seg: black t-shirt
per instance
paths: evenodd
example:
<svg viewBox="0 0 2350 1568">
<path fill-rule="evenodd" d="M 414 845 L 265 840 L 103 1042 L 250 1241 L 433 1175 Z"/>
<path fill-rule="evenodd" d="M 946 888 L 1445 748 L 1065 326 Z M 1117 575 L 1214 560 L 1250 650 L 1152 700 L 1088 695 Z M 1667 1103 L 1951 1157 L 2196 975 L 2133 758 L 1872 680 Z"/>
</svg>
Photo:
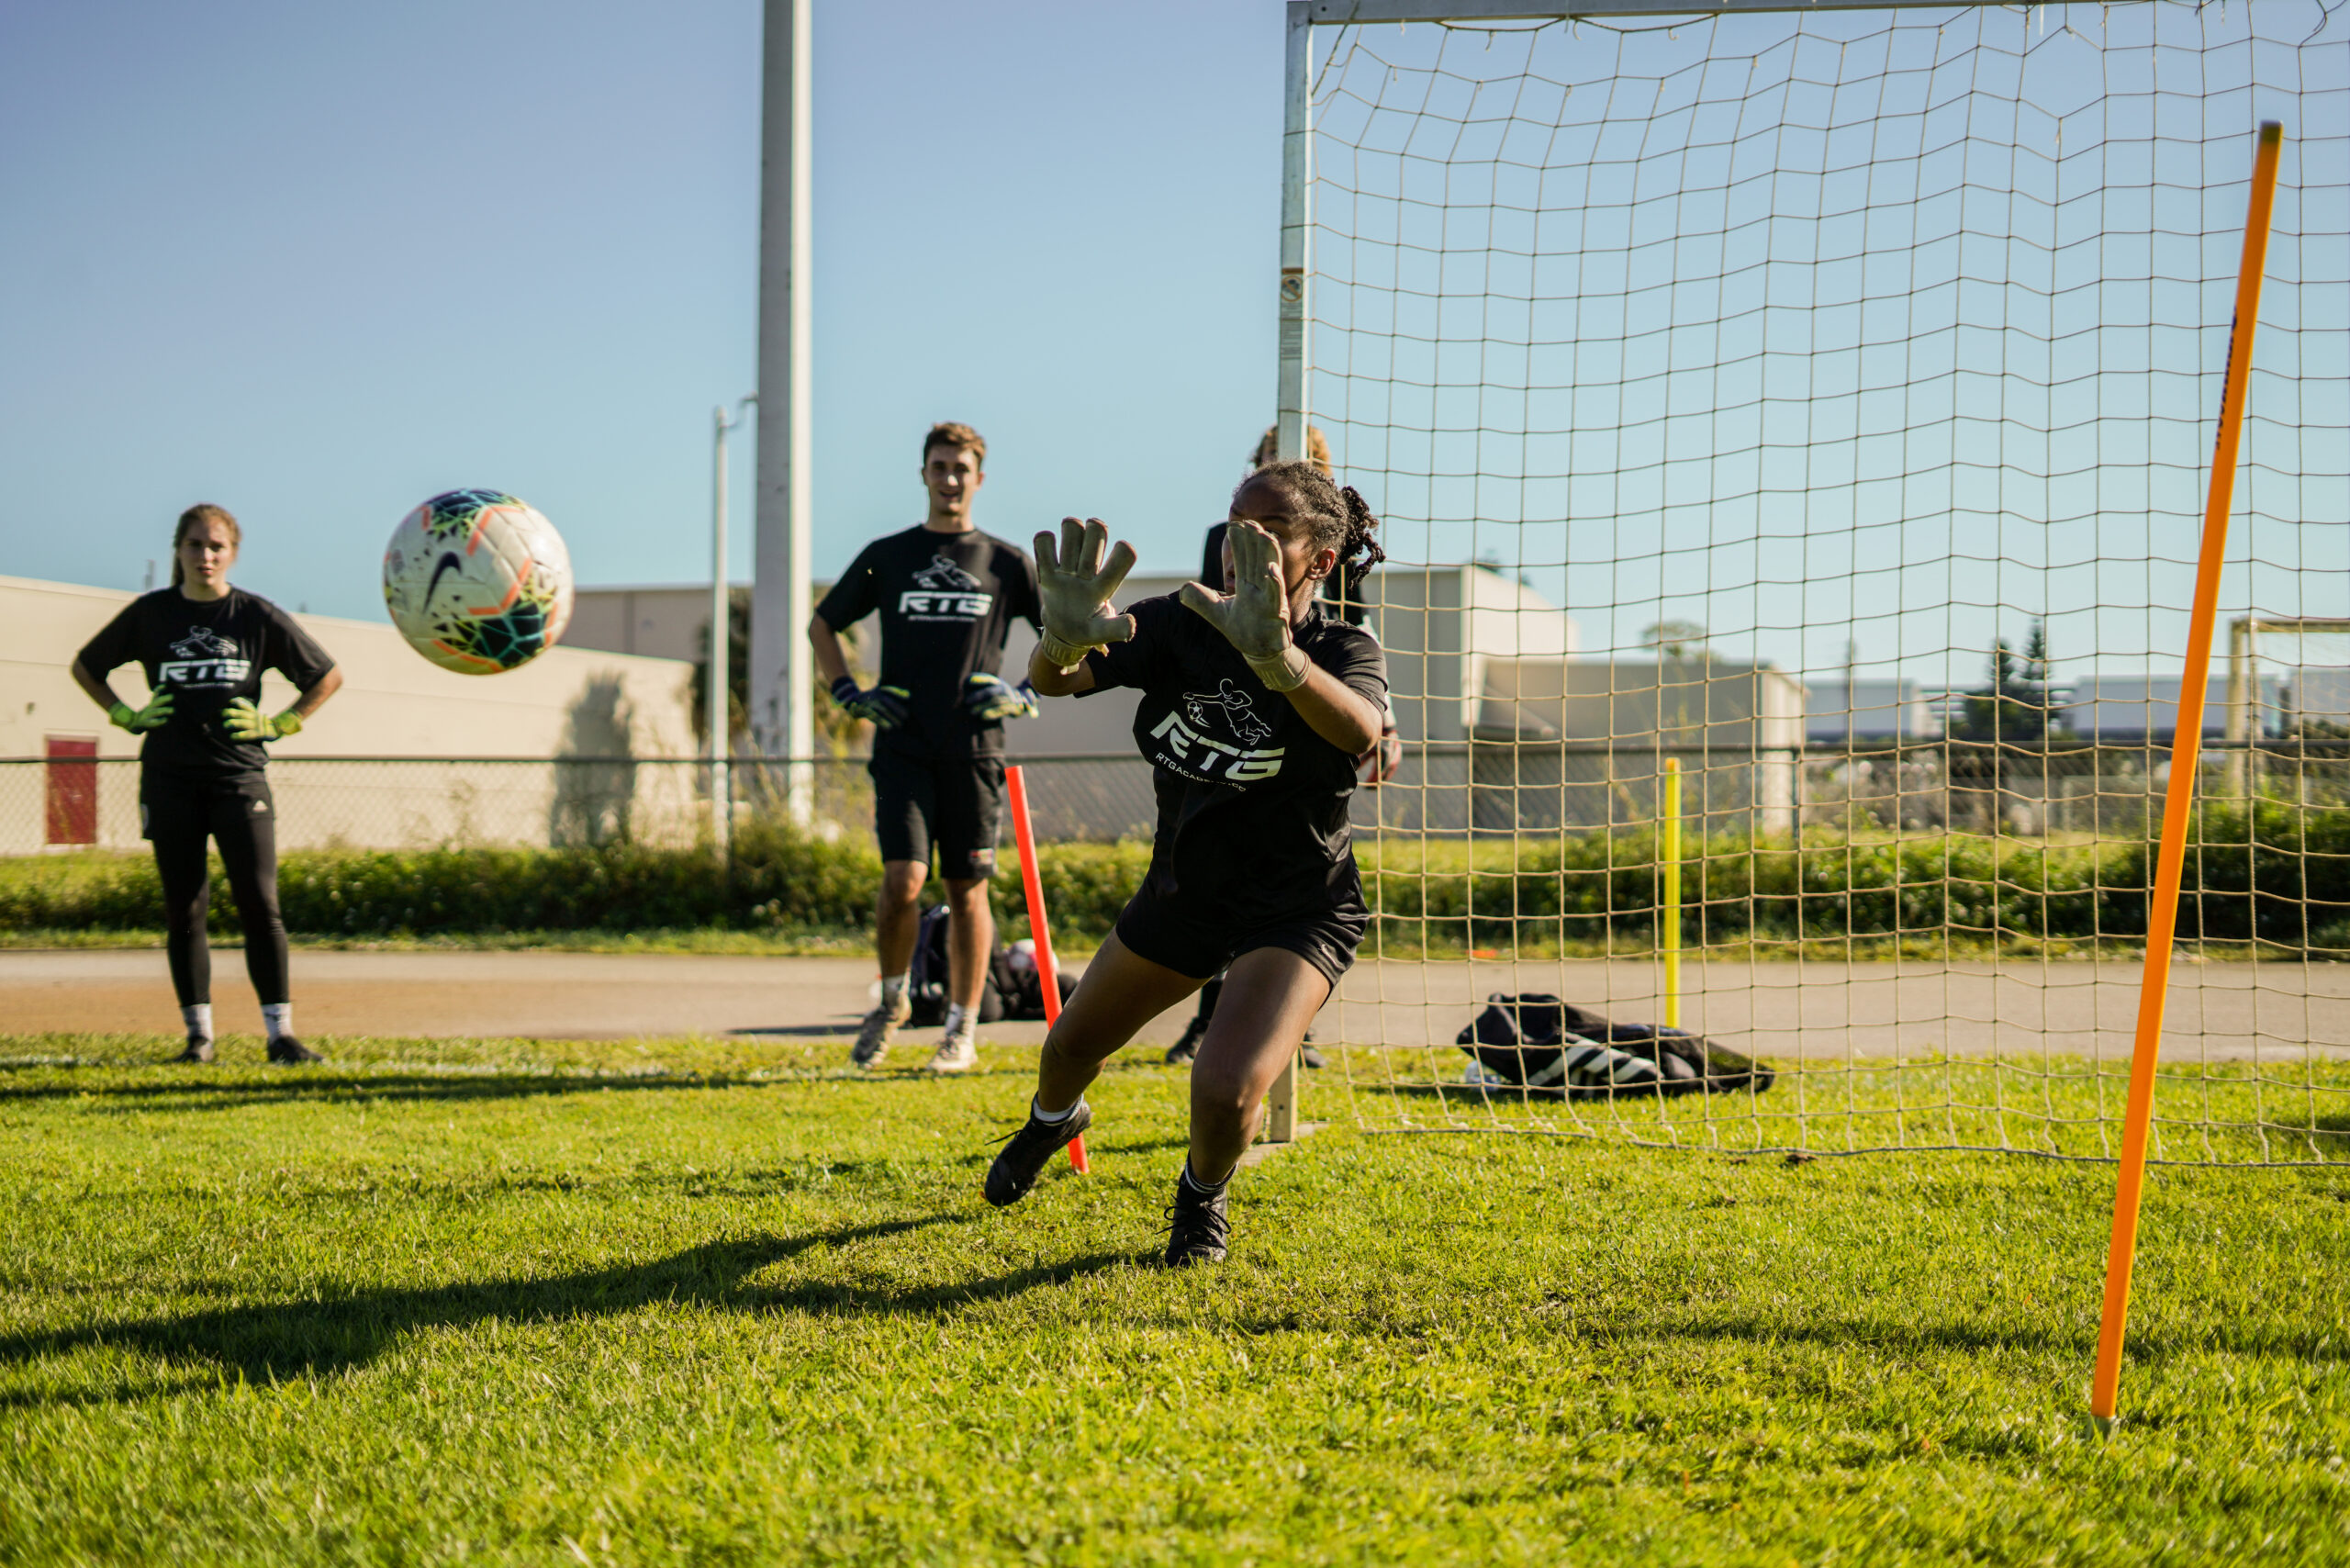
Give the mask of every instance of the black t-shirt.
<svg viewBox="0 0 2350 1568">
<path fill-rule="evenodd" d="M 219 600 L 192 601 L 173 587 L 149 592 L 133 600 L 81 650 L 76 661 L 102 679 L 126 662 L 141 664 L 151 690 L 173 693 L 173 709 L 166 723 L 144 736 L 141 751 L 144 774 L 161 771 L 210 780 L 262 772 L 268 757 L 262 743 L 237 741 L 227 731 L 222 717 L 229 702 L 241 697 L 259 702 L 262 671 L 274 668 L 302 691 L 313 687 L 333 668 L 334 661 L 286 612 L 264 599 L 232 587 Z"/>
<path fill-rule="evenodd" d="M 876 751 L 933 758 L 1000 756 L 1003 750 L 1002 722 L 974 719 L 960 709 L 966 681 L 973 673 L 1000 674 L 1007 631 L 1014 618 L 1040 628 L 1041 608 L 1033 564 L 1017 547 L 980 532 L 946 533 L 918 526 L 868 543 L 818 606 L 817 612 L 837 633 L 878 610 L 882 632 L 879 684 L 910 691 L 912 716 L 907 724 L 876 733 Z"/>
<path fill-rule="evenodd" d="M 1136 635 L 1088 655 L 1096 690 L 1125 686 L 1141 691 L 1133 734 L 1143 756 L 1154 765 L 1158 817 L 1146 891 L 1237 930 L 1303 912 L 1363 909 L 1360 883 L 1351 847 L 1347 804 L 1357 784 L 1355 756 L 1316 734 L 1286 697 L 1269 690 L 1215 627 L 1167 595 L 1131 605 Z M 1327 615 L 1317 602 L 1292 634 L 1308 658 L 1383 711 L 1386 700 L 1385 661 L 1374 638 Z"/>
</svg>

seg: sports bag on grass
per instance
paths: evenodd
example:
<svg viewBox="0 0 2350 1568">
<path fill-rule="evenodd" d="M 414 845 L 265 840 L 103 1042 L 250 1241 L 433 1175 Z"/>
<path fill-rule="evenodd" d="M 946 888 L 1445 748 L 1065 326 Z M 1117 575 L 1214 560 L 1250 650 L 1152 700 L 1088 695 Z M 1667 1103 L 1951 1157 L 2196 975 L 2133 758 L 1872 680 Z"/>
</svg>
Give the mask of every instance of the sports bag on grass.
<svg viewBox="0 0 2350 1568">
<path fill-rule="evenodd" d="M 915 950 L 909 975 L 910 1025 L 926 1027 L 943 1025 L 947 1005 L 949 967 L 948 913 L 944 903 L 927 907 L 920 916 Z M 1014 962 L 1009 950 L 999 945 L 993 954 L 981 990 L 978 1023 L 1045 1019 L 1041 980 L 1033 961 L 1024 966 Z M 1064 972 L 1058 977 L 1063 1002 L 1074 992 L 1076 981 Z"/>
<path fill-rule="evenodd" d="M 1644 1024 L 1617 1023 L 1546 993 L 1492 993 L 1484 1009 L 1456 1041 L 1500 1085 L 1575 1099 L 1633 1093 L 1676 1094 L 1769 1089 L 1775 1077 L 1770 1067 L 1684 1031 Z"/>
</svg>

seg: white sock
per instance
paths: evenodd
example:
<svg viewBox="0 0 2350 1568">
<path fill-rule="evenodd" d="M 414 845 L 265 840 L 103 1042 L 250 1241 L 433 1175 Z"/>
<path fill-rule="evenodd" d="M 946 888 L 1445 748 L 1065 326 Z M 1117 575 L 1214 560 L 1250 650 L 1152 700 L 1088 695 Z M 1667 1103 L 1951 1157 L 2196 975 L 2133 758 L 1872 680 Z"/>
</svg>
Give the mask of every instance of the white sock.
<svg viewBox="0 0 2350 1568">
<path fill-rule="evenodd" d="M 893 1007 L 906 999 L 910 979 L 910 972 L 902 972 L 894 976 L 885 975 L 881 980 L 883 1003 Z"/>
<path fill-rule="evenodd" d="M 1060 1112 L 1046 1112 L 1032 1096 L 1032 1114 L 1034 1118 L 1048 1125 L 1058 1125 L 1068 1120 L 1084 1103 L 1081 1094 L 1080 1100 Z"/>
<path fill-rule="evenodd" d="M 1225 1190 L 1230 1180 L 1231 1172 L 1227 1170 L 1226 1177 L 1214 1183 L 1208 1183 L 1201 1181 L 1193 1174 L 1187 1157 L 1181 1168 L 1180 1181 L 1203 1195 L 1212 1197 Z"/>
<path fill-rule="evenodd" d="M 291 1035 L 291 1002 L 263 1004 L 262 1011 L 268 1041 L 274 1042 Z"/>
<path fill-rule="evenodd" d="M 950 1038 L 968 1032 L 974 1026 L 963 1004 L 949 1004 L 945 1016 L 944 1034 Z"/>
<path fill-rule="evenodd" d="M 214 1039 L 214 1032 L 211 1003 L 206 1002 L 183 1006 L 181 1010 L 188 1036 L 192 1038 Z"/>
</svg>

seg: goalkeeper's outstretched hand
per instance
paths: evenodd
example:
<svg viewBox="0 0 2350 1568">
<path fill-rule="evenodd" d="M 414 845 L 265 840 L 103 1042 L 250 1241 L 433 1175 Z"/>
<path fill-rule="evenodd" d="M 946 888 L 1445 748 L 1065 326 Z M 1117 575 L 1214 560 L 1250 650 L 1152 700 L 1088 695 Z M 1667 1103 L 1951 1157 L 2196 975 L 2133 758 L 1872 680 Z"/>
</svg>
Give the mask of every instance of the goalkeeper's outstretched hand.
<svg viewBox="0 0 2350 1568">
<path fill-rule="evenodd" d="M 242 742 L 266 742 L 297 734 L 303 726 L 302 717 L 291 709 L 272 718 L 263 714 L 250 699 L 239 698 L 228 703 L 223 715 L 223 725 L 232 737 Z"/>
<path fill-rule="evenodd" d="M 1046 660 L 1062 670 L 1074 669 L 1091 650 L 1133 638 L 1133 618 L 1116 612 L 1109 602 L 1136 562 L 1136 551 L 1125 542 L 1109 547 L 1107 527 L 1101 520 L 1064 519 L 1058 542 L 1050 531 L 1037 532 L 1035 542 L 1043 629 L 1040 644 Z"/>
<path fill-rule="evenodd" d="M 1041 710 L 1035 689 L 1025 680 L 1015 687 L 994 675 L 974 672 L 967 680 L 960 704 L 966 712 L 985 722 L 1036 717 Z"/>
<path fill-rule="evenodd" d="M 831 693 L 836 703 L 853 717 L 873 722 L 878 729 L 892 730 L 906 722 L 911 716 L 910 693 L 906 689 L 890 686 L 880 686 L 868 689 L 860 689 L 853 678 L 845 676 L 832 683 Z"/>
<path fill-rule="evenodd" d="M 1235 592 L 1219 594 L 1196 582 L 1185 583 L 1178 592 L 1183 605 L 1212 623 L 1231 643 L 1270 691 L 1287 691 L 1304 684 L 1308 665 L 1304 654 L 1292 644 L 1287 591 L 1280 567 L 1278 541 L 1259 523 L 1239 519 L 1230 523 L 1226 537 L 1233 556 Z"/>
<path fill-rule="evenodd" d="M 144 708 L 134 710 L 126 703 L 117 701 L 108 710 L 109 720 L 115 725 L 135 734 L 159 728 L 167 722 L 173 711 L 173 697 L 168 689 L 154 692 Z"/>
</svg>

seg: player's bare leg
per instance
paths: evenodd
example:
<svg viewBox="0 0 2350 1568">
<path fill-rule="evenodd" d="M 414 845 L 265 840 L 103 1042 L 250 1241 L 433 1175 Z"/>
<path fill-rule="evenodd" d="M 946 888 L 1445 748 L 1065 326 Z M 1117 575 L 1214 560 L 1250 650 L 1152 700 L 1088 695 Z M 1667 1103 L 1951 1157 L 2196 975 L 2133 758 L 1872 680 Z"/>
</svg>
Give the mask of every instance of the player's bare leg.
<svg viewBox="0 0 2350 1568">
<path fill-rule="evenodd" d="M 1102 946 L 1053 1026 L 1040 1057 L 1038 1084 L 1027 1123 L 1013 1137 L 988 1172 L 985 1195 L 999 1207 L 1024 1196 L 1053 1155 L 1091 1126 L 1091 1113 L 1081 1098 L 1103 1062 L 1153 1018 L 1193 993 L 1203 979 L 1187 976 L 1131 953 L 1113 931 Z"/>
<path fill-rule="evenodd" d="M 1170 1203 L 1165 1262 L 1172 1268 L 1223 1260 L 1227 1245 L 1226 1185 L 1239 1159 L 1256 1137 L 1265 1098 L 1285 1066 L 1300 1053 L 1307 1026 L 1329 995 L 1329 981 L 1304 958 L 1285 949 L 1259 948 L 1242 955 L 1230 968 L 1213 1019 L 1202 1041 L 1192 1071 L 1190 1150 Z"/>
<path fill-rule="evenodd" d="M 1298 954 L 1281 948 L 1259 948 L 1241 956 L 1230 968 L 1214 1016 L 1200 1046 L 1192 1074 L 1190 1168 L 1198 1181 L 1221 1184 L 1257 1136 L 1264 1098 L 1289 1061 L 1297 1055 L 1313 1019 L 1328 998 L 1330 987 L 1321 972 Z"/>
<path fill-rule="evenodd" d="M 927 867 L 920 861 L 894 860 L 886 862 L 877 902 L 877 949 L 883 982 L 883 996 L 863 1021 L 852 1054 L 852 1063 L 862 1068 L 878 1064 L 895 1032 L 912 1013 L 906 984 L 919 927 L 918 897 L 927 877 Z"/>
<path fill-rule="evenodd" d="M 950 1006 L 944 1037 L 928 1065 L 930 1071 L 945 1073 L 961 1072 L 977 1064 L 975 1025 L 996 933 L 985 879 L 949 879 L 947 882 Z"/>
</svg>

